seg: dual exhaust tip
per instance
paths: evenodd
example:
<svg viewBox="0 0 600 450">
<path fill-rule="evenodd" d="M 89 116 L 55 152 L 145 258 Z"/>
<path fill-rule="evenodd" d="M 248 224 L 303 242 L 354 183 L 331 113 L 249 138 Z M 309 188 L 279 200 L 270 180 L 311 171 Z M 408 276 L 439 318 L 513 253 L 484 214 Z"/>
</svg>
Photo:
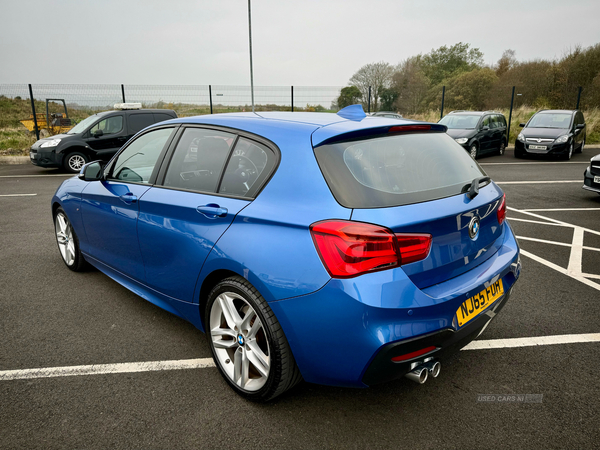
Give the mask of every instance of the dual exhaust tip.
<svg viewBox="0 0 600 450">
<path fill-rule="evenodd" d="M 406 378 L 419 384 L 424 384 L 427 380 L 429 376 L 435 378 L 439 376 L 441 369 L 441 362 L 434 360 L 432 360 L 418 366 L 410 372 L 405 375 Z"/>
</svg>

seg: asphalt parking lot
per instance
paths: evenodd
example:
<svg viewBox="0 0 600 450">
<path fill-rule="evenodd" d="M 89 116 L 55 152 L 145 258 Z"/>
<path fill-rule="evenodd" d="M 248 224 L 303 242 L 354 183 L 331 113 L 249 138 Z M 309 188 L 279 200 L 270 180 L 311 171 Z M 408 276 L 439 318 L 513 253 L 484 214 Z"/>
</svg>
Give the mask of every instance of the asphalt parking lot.
<svg viewBox="0 0 600 450">
<path fill-rule="evenodd" d="M 49 199 L 66 176 L 54 171 L 26 165 L 0 166 L 0 449 L 63 448 L 262 448 L 356 448 L 473 449 L 480 448 L 533 449 L 598 448 L 600 436 L 600 411 L 598 373 L 600 353 L 600 195 L 581 189 L 585 167 L 600 148 L 587 147 L 583 155 L 575 155 L 570 162 L 514 159 L 512 153 L 479 159 L 485 171 L 506 191 L 509 221 L 522 247 L 523 273 L 512 298 L 472 347 L 443 364 L 441 376 L 421 386 L 404 379 L 363 390 L 332 388 L 304 383 L 267 405 L 249 403 L 235 394 L 206 360 L 211 355 L 204 335 L 189 324 L 138 297 L 96 270 L 74 274 L 65 267 L 56 248 Z M 29 378 L 30 369 L 44 369 L 38 378 Z M 122 368 L 122 373 L 106 373 L 105 367 Z M 184 361 L 168 370 L 171 361 Z"/>
</svg>

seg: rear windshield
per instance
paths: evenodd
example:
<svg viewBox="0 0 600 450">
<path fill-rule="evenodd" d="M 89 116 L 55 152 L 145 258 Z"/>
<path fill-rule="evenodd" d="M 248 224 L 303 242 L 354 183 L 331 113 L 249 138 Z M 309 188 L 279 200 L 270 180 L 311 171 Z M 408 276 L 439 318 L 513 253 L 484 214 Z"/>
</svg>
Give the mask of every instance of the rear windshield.
<svg viewBox="0 0 600 450">
<path fill-rule="evenodd" d="M 397 206 L 428 201 L 459 194 L 464 186 L 476 178 L 486 174 L 461 146 L 445 133 L 421 133 L 389 136 L 335 143 L 314 148 L 319 165 L 334 196 L 341 205 L 350 208 L 371 208 Z"/>
</svg>

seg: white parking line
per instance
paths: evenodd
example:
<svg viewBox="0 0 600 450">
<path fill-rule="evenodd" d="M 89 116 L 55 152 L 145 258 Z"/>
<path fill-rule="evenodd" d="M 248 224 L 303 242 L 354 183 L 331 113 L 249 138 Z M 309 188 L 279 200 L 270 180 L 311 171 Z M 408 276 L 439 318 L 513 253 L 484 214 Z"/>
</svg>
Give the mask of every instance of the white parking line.
<svg viewBox="0 0 600 450">
<path fill-rule="evenodd" d="M 58 367 L 12 370 L 0 371 L 0 381 L 73 376 L 114 374 L 172 370 L 199 369 L 216 367 L 214 361 L 210 358 L 195 359 L 125 363 Z M 521 347 L 596 342 L 600 342 L 600 333 L 564 335 L 522 338 L 517 338 L 473 341 L 461 350 L 473 350 Z"/>
<path fill-rule="evenodd" d="M 568 162 L 525 162 L 503 163 L 479 163 L 479 165 L 534 165 L 555 164 L 583 164 L 590 165 L 589 161 L 581 161 L 583 162 L 575 161 L 570 161 Z"/>
<path fill-rule="evenodd" d="M 495 182 L 496 184 L 501 185 L 512 185 L 533 184 L 555 184 L 574 183 L 578 183 L 583 184 L 583 180 L 546 180 L 542 181 L 515 181 Z"/>
<path fill-rule="evenodd" d="M 560 242 L 552 241 L 541 239 L 522 236 L 516 236 L 517 240 L 522 240 L 536 242 L 549 244 L 567 247 L 572 247 L 572 244 Z M 595 248 L 586 246 L 582 246 L 582 249 L 587 250 L 600 252 L 600 248 Z M 510 219 L 513 220 L 515 219 Z"/>
<path fill-rule="evenodd" d="M 461 350 L 478 350 L 485 349 L 514 348 L 532 346 L 540 346 L 562 344 L 582 343 L 595 342 L 600 342 L 600 333 L 594 333 L 590 334 L 584 334 L 562 335 L 521 338 L 498 339 L 492 340 L 483 340 L 473 341 Z"/>
<path fill-rule="evenodd" d="M 0 178 L 22 178 L 41 177 L 71 177 L 74 175 L 72 174 L 47 174 L 45 175 L 8 175 L 0 176 Z"/>
<path fill-rule="evenodd" d="M 38 194 L 34 193 L 32 194 L 8 194 L 0 195 L 0 197 L 22 197 L 31 196 L 35 196 Z"/>
<path fill-rule="evenodd" d="M 571 211 L 600 211 L 600 208 L 553 208 L 549 209 L 523 209 L 519 211 L 534 212 L 550 212 Z"/>
<path fill-rule="evenodd" d="M 97 375 L 121 373 L 128 373 L 156 371 L 192 369 L 198 369 L 212 367 L 216 366 L 211 358 L 203 358 L 201 359 L 158 361 L 109 364 L 87 365 L 30 369 L 0 371 L 0 381 L 23 379 L 44 378 L 87 375 Z"/>
</svg>

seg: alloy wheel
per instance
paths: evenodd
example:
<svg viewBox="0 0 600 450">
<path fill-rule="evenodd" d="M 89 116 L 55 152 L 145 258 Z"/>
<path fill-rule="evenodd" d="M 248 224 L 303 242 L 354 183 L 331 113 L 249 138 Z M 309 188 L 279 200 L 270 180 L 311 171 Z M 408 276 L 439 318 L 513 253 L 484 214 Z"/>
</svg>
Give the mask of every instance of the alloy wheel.
<svg viewBox="0 0 600 450">
<path fill-rule="evenodd" d="M 216 358 L 222 370 L 226 375 L 237 387 L 246 391 L 253 392 L 260 390 L 267 382 L 271 368 L 270 349 L 266 331 L 258 315 L 251 305 L 239 294 L 232 292 L 222 292 L 215 300 L 212 306 L 209 319 L 210 335 Z"/>
<path fill-rule="evenodd" d="M 81 156 L 76 154 L 69 157 L 68 164 L 69 168 L 74 171 L 79 172 L 82 167 L 86 163 L 84 158 Z"/>
<path fill-rule="evenodd" d="M 505 151 L 505 143 L 503 142 L 502 141 L 499 149 L 499 155 L 503 155 Z"/>
<path fill-rule="evenodd" d="M 75 244 L 72 228 L 66 216 L 61 211 L 56 215 L 55 222 L 55 227 L 57 243 L 62 257 L 67 266 L 71 266 L 74 264 L 76 255 Z"/>
<path fill-rule="evenodd" d="M 470 154 L 473 159 L 476 159 L 477 155 L 477 147 L 475 144 L 470 147 Z"/>
</svg>

